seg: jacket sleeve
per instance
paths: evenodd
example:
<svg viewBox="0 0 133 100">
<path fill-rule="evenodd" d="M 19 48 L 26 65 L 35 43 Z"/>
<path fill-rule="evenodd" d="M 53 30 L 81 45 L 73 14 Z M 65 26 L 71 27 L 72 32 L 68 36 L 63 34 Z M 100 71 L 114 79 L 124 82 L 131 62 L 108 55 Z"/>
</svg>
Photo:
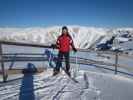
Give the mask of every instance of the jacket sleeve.
<svg viewBox="0 0 133 100">
<path fill-rule="evenodd" d="M 57 39 L 56 44 L 57 48 L 59 48 L 60 44 L 60 40 L 59 42 L 60 37 L 60 35 Z"/>
</svg>

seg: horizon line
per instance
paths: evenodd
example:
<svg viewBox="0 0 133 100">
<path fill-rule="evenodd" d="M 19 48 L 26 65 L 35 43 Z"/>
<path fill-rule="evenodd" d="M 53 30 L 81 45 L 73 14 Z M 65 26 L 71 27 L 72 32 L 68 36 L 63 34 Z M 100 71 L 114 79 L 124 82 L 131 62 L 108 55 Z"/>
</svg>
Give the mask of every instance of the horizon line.
<svg viewBox="0 0 133 100">
<path fill-rule="evenodd" d="M 95 28 L 106 28 L 111 29 L 124 28 L 133 28 L 133 26 L 119 26 L 121 27 L 117 26 L 119 27 L 113 26 L 114 27 L 104 26 L 105 27 L 101 26 L 87 25 L 75 25 L 77 24 L 69 25 L 70 24 L 66 25 L 65 24 L 63 25 L 51 25 L 45 26 L 47 25 L 42 25 L 38 26 L 40 25 L 34 26 L 0 26 L 0 28 L 45 28 L 58 27 L 66 26 L 69 27 L 82 27 Z"/>
</svg>

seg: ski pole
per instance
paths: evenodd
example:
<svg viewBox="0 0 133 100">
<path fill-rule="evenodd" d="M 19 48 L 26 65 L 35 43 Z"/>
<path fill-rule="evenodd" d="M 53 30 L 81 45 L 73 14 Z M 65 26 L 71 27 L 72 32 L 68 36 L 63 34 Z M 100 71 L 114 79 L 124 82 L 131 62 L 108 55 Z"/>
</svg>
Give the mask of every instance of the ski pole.
<svg viewBox="0 0 133 100">
<path fill-rule="evenodd" d="M 78 73 L 79 69 L 78 66 L 79 68 L 77 61 L 78 63 L 77 56 L 77 52 L 76 54 L 76 76 Z"/>
</svg>

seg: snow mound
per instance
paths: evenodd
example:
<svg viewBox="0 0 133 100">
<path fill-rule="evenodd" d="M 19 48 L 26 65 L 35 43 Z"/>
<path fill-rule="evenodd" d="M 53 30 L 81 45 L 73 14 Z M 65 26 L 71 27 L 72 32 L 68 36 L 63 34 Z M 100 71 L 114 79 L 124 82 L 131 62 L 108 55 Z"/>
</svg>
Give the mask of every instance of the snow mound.
<svg viewBox="0 0 133 100">
<path fill-rule="evenodd" d="M 28 98 L 30 98 L 30 100 L 131 100 L 133 97 L 132 92 L 133 94 L 133 80 L 119 76 L 112 75 L 108 74 L 99 73 L 86 71 L 80 71 L 77 76 L 76 79 L 78 82 L 79 83 L 76 83 L 69 78 L 66 74 L 62 72 L 62 73 L 54 77 L 51 76 L 52 72 L 51 70 L 48 70 L 40 74 L 36 75 L 27 74 L 25 75 L 21 78 L 17 80 L 8 82 L 4 84 L 5 83 L 1 83 L 0 86 L 0 100 L 25 100 Z"/>
</svg>

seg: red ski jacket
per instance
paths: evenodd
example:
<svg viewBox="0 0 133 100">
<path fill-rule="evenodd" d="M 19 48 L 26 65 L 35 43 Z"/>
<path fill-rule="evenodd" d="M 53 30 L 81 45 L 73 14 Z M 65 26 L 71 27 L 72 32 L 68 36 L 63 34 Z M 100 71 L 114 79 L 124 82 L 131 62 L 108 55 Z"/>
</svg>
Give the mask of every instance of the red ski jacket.
<svg viewBox="0 0 133 100">
<path fill-rule="evenodd" d="M 70 46 L 74 47 L 72 38 L 71 37 L 68 33 L 68 35 L 61 34 L 63 35 L 59 36 L 56 43 L 58 48 L 59 48 L 59 51 L 64 52 L 69 52 L 70 50 Z"/>
</svg>

